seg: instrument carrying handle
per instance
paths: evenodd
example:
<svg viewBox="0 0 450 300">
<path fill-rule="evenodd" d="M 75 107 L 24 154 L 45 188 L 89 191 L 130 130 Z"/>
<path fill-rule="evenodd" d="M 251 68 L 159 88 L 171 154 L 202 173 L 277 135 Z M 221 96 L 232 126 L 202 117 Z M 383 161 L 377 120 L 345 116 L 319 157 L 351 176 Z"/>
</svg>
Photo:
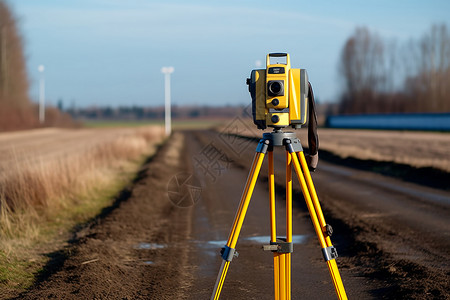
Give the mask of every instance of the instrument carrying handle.
<svg viewBox="0 0 450 300">
<path fill-rule="evenodd" d="M 269 56 L 272 57 L 286 57 L 287 55 L 287 53 L 269 53 Z"/>
</svg>

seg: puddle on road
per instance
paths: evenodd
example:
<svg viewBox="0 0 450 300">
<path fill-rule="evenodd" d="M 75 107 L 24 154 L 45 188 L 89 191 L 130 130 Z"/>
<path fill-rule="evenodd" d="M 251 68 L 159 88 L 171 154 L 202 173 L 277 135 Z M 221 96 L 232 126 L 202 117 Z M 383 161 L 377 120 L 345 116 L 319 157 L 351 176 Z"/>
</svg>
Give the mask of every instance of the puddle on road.
<svg viewBox="0 0 450 300">
<path fill-rule="evenodd" d="M 151 265 L 156 264 L 152 261 L 144 261 L 143 263 L 146 265 Z"/>
<path fill-rule="evenodd" d="M 152 250 L 163 249 L 167 247 L 166 245 L 154 243 L 139 243 L 138 245 L 134 246 L 135 249 L 142 250 Z"/>
<path fill-rule="evenodd" d="M 209 246 L 220 247 L 224 247 L 222 246 L 226 245 L 227 241 L 225 240 L 220 240 L 218 241 L 208 241 L 205 243 L 207 247 Z"/>
</svg>

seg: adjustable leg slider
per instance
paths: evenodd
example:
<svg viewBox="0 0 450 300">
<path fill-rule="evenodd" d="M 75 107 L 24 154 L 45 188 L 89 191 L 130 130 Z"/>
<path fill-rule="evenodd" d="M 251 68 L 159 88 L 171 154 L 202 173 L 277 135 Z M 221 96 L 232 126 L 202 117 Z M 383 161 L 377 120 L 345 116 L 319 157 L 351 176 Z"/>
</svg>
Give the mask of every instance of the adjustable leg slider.
<svg viewBox="0 0 450 300">
<path fill-rule="evenodd" d="M 222 249 L 220 253 L 222 258 L 227 261 L 231 262 L 233 258 L 234 257 L 238 257 L 239 255 L 237 251 L 233 248 L 231 248 L 225 245 Z"/>
<path fill-rule="evenodd" d="M 264 245 L 263 248 L 264 251 L 270 251 L 280 253 L 293 253 L 293 243 L 291 242 L 278 241 L 276 242 L 270 242 L 270 245 Z"/>
<path fill-rule="evenodd" d="M 330 246 L 326 248 L 322 248 L 322 251 L 325 261 L 329 261 L 338 257 L 337 251 L 335 247 L 334 246 Z"/>
</svg>

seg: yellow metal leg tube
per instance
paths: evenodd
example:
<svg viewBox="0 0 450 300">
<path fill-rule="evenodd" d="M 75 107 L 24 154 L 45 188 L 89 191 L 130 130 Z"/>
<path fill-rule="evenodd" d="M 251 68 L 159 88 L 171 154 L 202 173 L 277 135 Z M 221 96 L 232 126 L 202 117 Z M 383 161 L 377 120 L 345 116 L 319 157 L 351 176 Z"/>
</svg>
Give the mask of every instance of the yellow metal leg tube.
<svg viewBox="0 0 450 300">
<path fill-rule="evenodd" d="M 303 152 L 298 152 L 297 154 L 299 159 L 308 188 L 309 191 L 312 198 L 313 204 L 317 213 L 319 222 L 322 229 L 324 232 L 326 224 L 321 208 L 316 191 L 314 187 L 310 172 Z M 331 246 L 332 244 L 330 239 L 329 236 L 326 236 L 325 239 L 327 246 Z"/>
<path fill-rule="evenodd" d="M 305 179 L 295 152 L 292 152 L 291 155 L 296 173 L 300 183 L 301 189 L 305 199 L 310 215 L 317 236 L 320 244 L 323 249 L 327 247 L 319 221 L 313 204 L 311 198 Z"/>
<path fill-rule="evenodd" d="M 268 163 L 269 167 L 268 174 L 270 209 L 270 218 L 271 238 L 271 242 L 276 242 L 276 220 L 275 197 L 275 189 L 274 168 L 273 155 L 273 151 L 268 151 Z M 279 256 L 278 252 L 273 254 L 274 266 L 274 284 L 275 300 L 279 300 L 280 279 L 279 272 L 280 265 L 279 260 Z"/>
<path fill-rule="evenodd" d="M 286 242 L 291 243 L 292 241 L 292 160 L 290 154 L 286 151 Z M 286 253 L 285 264 L 286 264 L 285 268 L 286 276 L 286 299 L 291 300 L 291 253 Z"/>
<path fill-rule="evenodd" d="M 268 177 L 269 186 L 270 208 L 270 216 L 271 236 L 271 242 L 276 242 L 276 223 L 275 202 L 275 184 L 274 173 L 273 152 L 269 150 L 268 155 L 268 160 L 269 168 L 268 172 L 269 178 Z"/>
<path fill-rule="evenodd" d="M 230 231 L 229 237 L 227 244 L 229 247 L 237 231 L 236 242 L 238 236 L 240 232 L 240 228 L 237 227 L 239 223 L 242 225 L 252 192 L 263 161 L 264 155 L 263 153 L 256 153 L 252 165 L 251 170 L 248 176 L 244 190 L 243 195 L 242 193 L 240 204 L 237 212 L 234 219 L 233 225 Z"/>
<path fill-rule="evenodd" d="M 216 280 L 215 287 L 213 293 L 211 297 L 211 300 L 218 300 L 220 295 L 221 289 L 222 289 L 225 278 L 230 262 L 228 261 L 223 260 L 222 263 L 221 267 L 219 271 L 219 275 Z"/>
<path fill-rule="evenodd" d="M 287 253 L 286 256 L 286 299 L 289 300 L 291 299 L 291 253 Z"/>
<path fill-rule="evenodd" d="M 318 215 L 318 219 L 323 232 L 325 232 L 325 228 L 326 224 L 324 217 L 312 179 L 307 164 L 303 151 L 297 153 L 303 171 L 310 194 L 312 198 L 313 204 L 315 208 L 316 214 Z M 336 293 L 339 299 L 347 299 L 344 287 L 337 267 L 336 260 L 335 259 L 327 261 L 327 265 L 332 279 L 335 287 Z M 325 241 L 327 247 L 333 246 L 330 237 L 326 234 Z"/>
<path fill-rule="evenodd" d="M 276 253 L 274 253 L 274 286 L 275 294 L 274 292 L 275 298 L 275 300 L 280 300 L 280 269 L 279 258 L 280 254 Z"/>
<path fill-rule="evenodd" d="M 284 254 L 279 254 L 279 269 L 280 287 L 279 291 L 280 293 L 280 297 L 279 295 L 280 300 L 286 300 L 286 268 L 285 270 L 286 263 L 286 254 L 282 253 Z"/>
<path fill-rule="evenodd" d="M 340 274 L 338 270 L 336 261 L 337 260 L 333 259 L 326 262 L 334 285 L 336 294 L 338 297 L 338 299 L 340 299 L 344 300 L 348 299 L 345 290 Z"/>
<path fill-rule="evenodd" d="M 241 197 L 239 208 L 234 220 L 233 224 L 226 246 L 229 248 L 234 249 L 236 245 L 245 216 L 256 182 L 259 173 L 262 165 L 265 154 L 257 151 L 254 158 L 251 171 L 248 176 L 246 185 L 243 193 Z M 215 300 L 219 299 L 220 293 L 223 286 L 229 265 L 230 261 L 225 261 L 224 261 L 218 275 L 216 282 L 211 298 Z"/>
</svg>

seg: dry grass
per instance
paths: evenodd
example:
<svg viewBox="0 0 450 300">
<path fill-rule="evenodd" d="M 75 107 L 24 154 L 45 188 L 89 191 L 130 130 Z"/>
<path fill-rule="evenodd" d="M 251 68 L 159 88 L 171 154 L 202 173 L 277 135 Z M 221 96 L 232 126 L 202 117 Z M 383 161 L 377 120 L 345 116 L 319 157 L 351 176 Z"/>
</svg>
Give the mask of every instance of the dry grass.
<svg viewBox="0 0 450 300">
<path fill-rule="evenodd" d="M 56 156 L 52 159 L 39 159 L 38 163 L 30 157 L 25 163 L 22 161 L 9 169 L 0 173 L 0 250 L 7 254 L 12 252 L 18 246 L 25 247 L 40 238 L 42 231 L 39 224 L 57 221 L 60 216 L 66 211 L 85 204 L 95 198 L 98 193 L 116 183 L 122 174 L 127 172 L 145 154 L 149 154 L 151 150 L 162 138 L 162 132 L 159 128 L 155 127 L 150 129 L 136 129 L 133 134 L 125 135 L 98 144 L 75 153 L 68 151 L 67 156 Z"/>
</svg>

